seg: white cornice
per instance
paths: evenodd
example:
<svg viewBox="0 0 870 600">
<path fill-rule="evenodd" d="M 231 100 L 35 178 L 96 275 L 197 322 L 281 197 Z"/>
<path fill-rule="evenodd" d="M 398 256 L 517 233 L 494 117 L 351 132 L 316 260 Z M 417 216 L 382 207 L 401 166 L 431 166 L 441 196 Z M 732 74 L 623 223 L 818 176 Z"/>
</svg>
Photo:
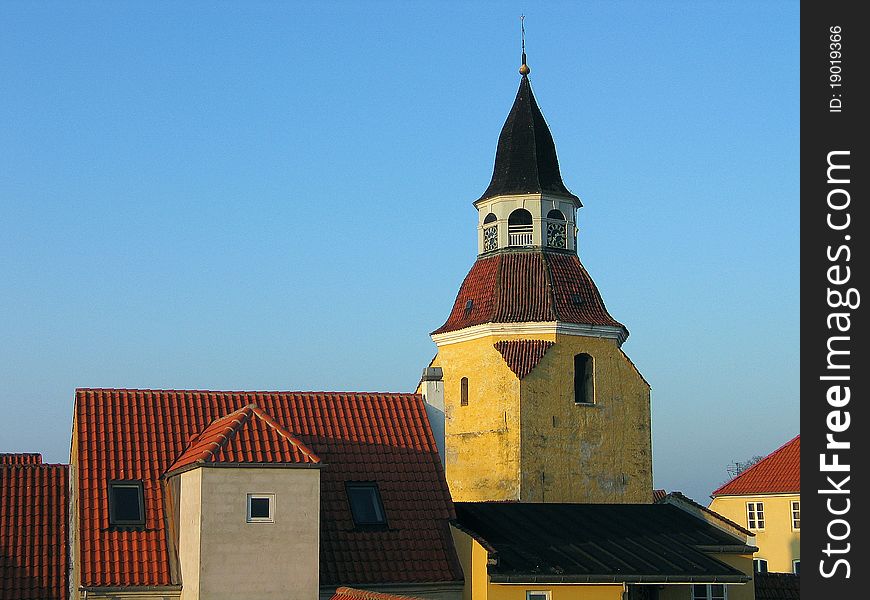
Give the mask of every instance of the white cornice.
<svg viewBox="0 0 870 600">
<path fill-rule="evenodd" d="M 586 325 L 555 321 L 551 322 L 493 323 L 487 323 L 449 332 L 431 335 L 432 340 L 439 346 L 463 342 L 484 337 L 514 335 L 522 335 L 535 336 L 561 334 L 615 339 L 620 347 L 629 335 L 625 328 L 616 326 Z"/>
</svg>

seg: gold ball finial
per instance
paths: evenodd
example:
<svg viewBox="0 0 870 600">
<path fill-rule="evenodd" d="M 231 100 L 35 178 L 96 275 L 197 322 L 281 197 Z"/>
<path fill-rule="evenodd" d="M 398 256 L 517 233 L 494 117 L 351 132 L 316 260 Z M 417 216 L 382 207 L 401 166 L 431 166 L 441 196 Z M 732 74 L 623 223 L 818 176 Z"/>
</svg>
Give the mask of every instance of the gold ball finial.
<svg viewBox="0 0 870 600">
<path fill-rule="evenodd" d="M 519 73 L 524 76 L 528 75 L 531 71 L 527 64 L 523 63 L 519 69 Z"/>
</svg>

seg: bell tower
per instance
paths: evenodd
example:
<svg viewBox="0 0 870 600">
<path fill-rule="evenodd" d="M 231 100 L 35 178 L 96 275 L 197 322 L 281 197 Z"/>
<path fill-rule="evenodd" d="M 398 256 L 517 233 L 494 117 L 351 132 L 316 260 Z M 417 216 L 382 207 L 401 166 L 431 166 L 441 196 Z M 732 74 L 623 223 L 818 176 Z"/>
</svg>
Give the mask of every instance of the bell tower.
<svg viewBox="0 0 870 600">
<path fill-rule="evenodd" d="M 576 216 L 582 202 L 562 182 L 553 138 L 533 95 L 524 51 L 518 92 L 499 136 L 492 178 L 485 192 L 476 200 L 478 256 L 462 284 L 446 322 L 431 335 L 439 350 L 428 371 L 440 369 L 443 379 L 443 440 L 446 476 L 454 501 L 596 502 L 615 503 L 650 502 L 652 497 L 649 385 L 621 349 L 629 331 L 609 314 L 596 286 L 578 258 Z"/>
</svg>

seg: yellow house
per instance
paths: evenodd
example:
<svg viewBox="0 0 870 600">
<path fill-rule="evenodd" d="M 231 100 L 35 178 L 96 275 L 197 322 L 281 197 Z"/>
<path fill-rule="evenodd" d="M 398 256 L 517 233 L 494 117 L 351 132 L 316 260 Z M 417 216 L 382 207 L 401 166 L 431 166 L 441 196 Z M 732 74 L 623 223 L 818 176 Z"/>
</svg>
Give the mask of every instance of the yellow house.
<svg viewBox="0 0 870 600">
<path fill-rule="evenodd" d="M 755 566 L 757 571 L 800 573 L 800 437 L 799 435 L 713 492 L 710 509 L 745 526 L 755 534 L 758 551 L 755 555 Z"/>
<path fill-rule="evenodd" d="M 477 503 L 456 503 L 457 518 L 453 528 L 454 541 L 465 575 L 464 600 L 725 600 L 755 600 L 751 575 L 753 547 L 739 530 L 714 518 L 703 518 L 677 503 L 645 504 L 597 504 L 481 502 Z"/>
</svg>

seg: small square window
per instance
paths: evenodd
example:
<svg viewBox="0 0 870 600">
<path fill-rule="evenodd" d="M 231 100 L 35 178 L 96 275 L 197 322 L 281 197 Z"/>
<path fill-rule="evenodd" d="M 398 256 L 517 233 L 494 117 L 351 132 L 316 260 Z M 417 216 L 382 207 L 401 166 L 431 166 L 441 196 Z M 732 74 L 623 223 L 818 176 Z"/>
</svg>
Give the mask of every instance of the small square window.
<svg viewBox="0 0 870 600">
<path fill-rule="evenodd" d="M 141 526 L 145 524 L 143 486 L 141 481 L 114 481 L 109 483 L 109 510 L 110 524 L 116 526 Z"/>
<path fill-rule="evenodd" d="M 274 516 L 275 494 L 247 494 L 247 503 L 246 518 L 247 522 L 274 522 Z"/>
<path fill-rule="evenodd" d="M 766 559 L 758 558 L 753 559 L 754 572 L 759 573 L 768 573 L 768 562 Z"/>
<path fill-rule="evenodd" d="M 550 591 L 528 590 L 526 593 L 526 600 L 550 600 Z"/>
<path fill-rule="evenodd" d="M 381 526 L 386 525 L 385 513 L 376 483 L 347 483 L 346 488 L 349 503 L 354 523 L 358 526 Z"/>
</svg>

